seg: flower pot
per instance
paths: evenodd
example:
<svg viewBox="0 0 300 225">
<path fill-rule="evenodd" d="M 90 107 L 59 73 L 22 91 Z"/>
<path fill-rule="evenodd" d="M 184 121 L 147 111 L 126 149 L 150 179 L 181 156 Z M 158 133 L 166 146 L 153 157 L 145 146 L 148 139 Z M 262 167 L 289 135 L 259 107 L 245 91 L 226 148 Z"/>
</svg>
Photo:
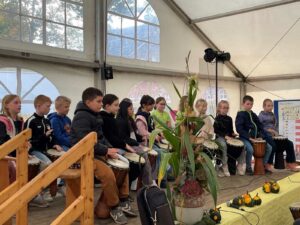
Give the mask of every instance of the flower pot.
<svg viewBox="0 0 300 225">
<path fill-rule="evenodd" d="M 198 222 L 202 220 L 203 215 L 204 211 L 204 207 L 192 208 L 187 208 L 176 206 L 175 205 L 175 209 L 176 217 L 178 221 L 183 223 L 186 225 L 193 225 Z"/>
<path fill-rule="evenodd" d="M 203 215 L 204 211 L 204 196 L 202 193 L 202 195 L 186 198 L 188 197 L 183 197 L 182 195 L 178 195 L 176 199 L 175 200 L 175 209 L 176 217 L 177 221 L 184 223 L 186 225 L 192 225 L 202 220 Z"/>
</svg>

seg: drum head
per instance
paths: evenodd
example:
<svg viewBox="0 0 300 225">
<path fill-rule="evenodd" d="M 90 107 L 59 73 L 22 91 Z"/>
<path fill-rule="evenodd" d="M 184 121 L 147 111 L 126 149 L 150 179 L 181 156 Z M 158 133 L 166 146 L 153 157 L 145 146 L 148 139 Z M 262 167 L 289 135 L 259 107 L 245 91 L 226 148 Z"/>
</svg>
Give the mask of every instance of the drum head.
<svg viewBox="0 0 300 225">
<path fill-rule="evenodd" d="M 58 157 L 62 156 L 65 152 L 63 151 L 58 151 L 55 149 L 48 149 L 47 152 L 48 155 Z"/>
<path fill-rule="evenodd" d="M 170 143 L 165 139 L 161 139 L 161 143 L 164 144 L 168 145 Z"/>
<path fill-rule="evenodd" d="M 144 152 L 149 152 L 150 150 L 150 148 L 145 146 L 142 147 Z"/>
<path fill-rule="evenodd" d="M 276 140 L 286 140 L 287 138 L 281 135 L 277 135 L 279 136 L 274 136 L 273 139 Z"/>
<path fill-rule="evenodd" d="M 40 164 L 40 161 L 36 156 L 32 156 L 32 157 L 28 159 L 28 164 L 31 165 L 36 165 Z"/>
<path fill-rule="evenodd" d="M 148 154 L 153 156 L 157 156 L 159 154 L 154 150 L 152 148 L 152 150 L 148 152 Z"/>
<path fill-rule="evenodd" d="M 239 147 L 243 147 L 244 145 L 244 144 L 241 140 L 237 139 L 229 139 L 225 141 L 228 142 L 226 143 L 232 146 Z"/>
<path fill-rule="evenodd" d="M 113 167 L 121 169 L 128 169 L 129 167 L 129 165 L 125 162 L 121 160 L 117 159 L 108 159 L 107 162 L 107 164 Z"/>
<path fill-rule="evenodd" d="M 252 142 L 254 143 L 265 143 L 267 141 L 260 139 L 254 139 L 256 140 Z"/>
<path fill-rule="evenodd" d="M 214 142 L 209 140 L 205 140 L 203 144 L 203 146 L 207 148 L 207 149 L 216 150 L 218 149 L 218 145 Z"/>
<path fill-rule="evenodd" d="M 170 149 L 170 145 L 161 143 L 156 144 L 162 149 Z"/>
<path fill-rule="evenodd" d="M 291 203 L 290 208 L 298 208 L 300 211 L 300 202 L 296 202 L 292 204 Z"/>
<path fill-rule="evenodd" d="M 124 154 L 124 157 L 128 159 L 130 161 L 135 163 L 139 163 L 139 161 L 142 165 L 143 164 L 145 163 L 145 159 L 144 158 L 139 156 L 139 155 L 135 153 L 131 153 L 127 152 Z"/>
</svg>

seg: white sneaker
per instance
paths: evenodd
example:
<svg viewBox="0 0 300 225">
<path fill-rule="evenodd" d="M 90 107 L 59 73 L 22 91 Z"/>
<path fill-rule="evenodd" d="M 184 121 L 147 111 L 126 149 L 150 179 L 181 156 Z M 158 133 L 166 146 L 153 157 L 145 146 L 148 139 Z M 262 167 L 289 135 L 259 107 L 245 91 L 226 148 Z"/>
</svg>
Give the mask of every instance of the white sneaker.
<svg viewBox="0 0 300 225">
<path fill-rule="evenodd" d="M 220 168 L 217 172 L 218 177 L 224 177 L 226 175 L 224 173 Z"/>
<path fill-rule="evenodd" d="M 43 199 L 48 202 L 53 202 L 54 200 L 55 199 L 51 196 L 50 192 L 44 192 L 46 193 L 42 194 Z"/>
<path fill-rule="evenodd" d="M 41 208 L 45 208 L 49 207 L 49 205 L 45 200 L 41 194 L 37 195 L 29 204 L 29 206 L 37 207 Z"/>
<path fill-rule="evenodd" d="M 243 164 L 238 164 L 237 167 L 237 174 L 241 176 L 244 176 L 245 174 L 245 170 Z"/>
<path fill-rule="evenodd" d="M 230 173 L 228 169 L 228 165 L 226 164 L 225 163 L 222 167 L 223 172 L 226 177 L 230 177 Z"/>
</svg>

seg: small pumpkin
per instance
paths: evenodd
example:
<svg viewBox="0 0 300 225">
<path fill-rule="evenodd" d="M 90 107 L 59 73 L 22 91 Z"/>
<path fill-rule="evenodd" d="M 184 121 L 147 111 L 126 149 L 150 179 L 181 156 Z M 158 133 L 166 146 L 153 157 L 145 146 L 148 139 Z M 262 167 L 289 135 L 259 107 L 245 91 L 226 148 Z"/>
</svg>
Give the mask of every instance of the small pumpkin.
<svg viewBox="0 0 300 225">
<path fill-rule="evenodd" d="M 269 182 L 265 182 L 265 183 L 262 188 L 265 193 L 270 193 L 271 191 L 271 183 Z"/>
<path fill-rule="evenodd" d="M 245 197 L 245 206 L 250 207 L 254 207 L 255 205 L 254 200 L 251 198 L 247 197 L 246 199 Z"/>
<path fill-rule="evenodd" d="M 244 204 L 244 200 L 242 196 L 237 196 L 239 197 L 235 197 L 232 202 L 233 205 L 238 206 L 242 206 Z"/>
<path fill-rule="evenodd" d="M 246 198 L 251 198 L 251 196 L 247 190 L 247 193 L 243 195 L 244 200 Z"/>
<path fill-rule="evenodd" d="M 280 189 L 280 187 L 278 183 L 277 182 L 273 182 L 271 185 L 271 192 L 274 193 L 279 193 Z"/>
<path fill-rule="evenodd" d="M 210 209 L 209 211 L 209 215 L 212 220 L 216 223 L 218 223 L 216 224 L 220 223 L 221 219 L 221 214 L 219 209 L 221 208 L 216 208 L 214 209 Z"/>
<path fill-rule="evenodd" d="M 259 205 L 261 205 L 262 201 L 262 199 L 258 196 L 258 192 L 257 195 L 253 197 L 254 204 L 258 206 Z"/>
</svg>

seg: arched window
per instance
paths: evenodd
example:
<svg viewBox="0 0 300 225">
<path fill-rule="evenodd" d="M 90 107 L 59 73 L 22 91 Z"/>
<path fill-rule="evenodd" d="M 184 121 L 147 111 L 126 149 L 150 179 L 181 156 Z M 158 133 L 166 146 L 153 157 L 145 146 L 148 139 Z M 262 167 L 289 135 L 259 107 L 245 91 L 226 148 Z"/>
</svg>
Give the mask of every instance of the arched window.
<svg viewBox="0 0 300 225">
<path fill-rule="evenodd" d="M 146 0 L 111 0 L 108 6 L 107 25 L 107 49 L 108 55 L 132 59 L 136 59 L 153 62 L 160 62 L 160 30 L 158 18 L 154 10 Z"/>
<path fill-rule="evenodd" d="M 25 117 L 29 116 L 35 111 L 33 103 L 34 99 L 37 95 L 42 94 L 49 96 L 53 100 L 60 95 L 57 89 L 47 78 L 40 74 L 36 72 L 29 70 L 17 67 L 18 68 L 0 68 L 0 97 L 1 103 L 4 96 L 8 94 L 16 94 L 21 97 L 22 105 L 21 114 Z M 53 104 L 51 108 L 53 109 Z"/>
<path fill-rule="evenodd" d="M 135 107 L 135 108 L 140 106 L 140 101 L 142 96 L 145 95 L 150 95 L 155 99 L 158 97 L 164 97 L 166 100 L 167 104 L 170 104 L 171 102 L 171 98 L 166 89 L 162 86 L 156 82 L 144 81 L 142 81 L 138 83 L 131 88 L 127 96 L 131 99 Z"/>
<path fill-rule="evenodd" d="M 63 48 L 71 50 L 84 51 L 83 32 L 83 0 L 4 0 L 0 0 L 0 38 L 50 46 L 59 48 Z"/>
</svg>

